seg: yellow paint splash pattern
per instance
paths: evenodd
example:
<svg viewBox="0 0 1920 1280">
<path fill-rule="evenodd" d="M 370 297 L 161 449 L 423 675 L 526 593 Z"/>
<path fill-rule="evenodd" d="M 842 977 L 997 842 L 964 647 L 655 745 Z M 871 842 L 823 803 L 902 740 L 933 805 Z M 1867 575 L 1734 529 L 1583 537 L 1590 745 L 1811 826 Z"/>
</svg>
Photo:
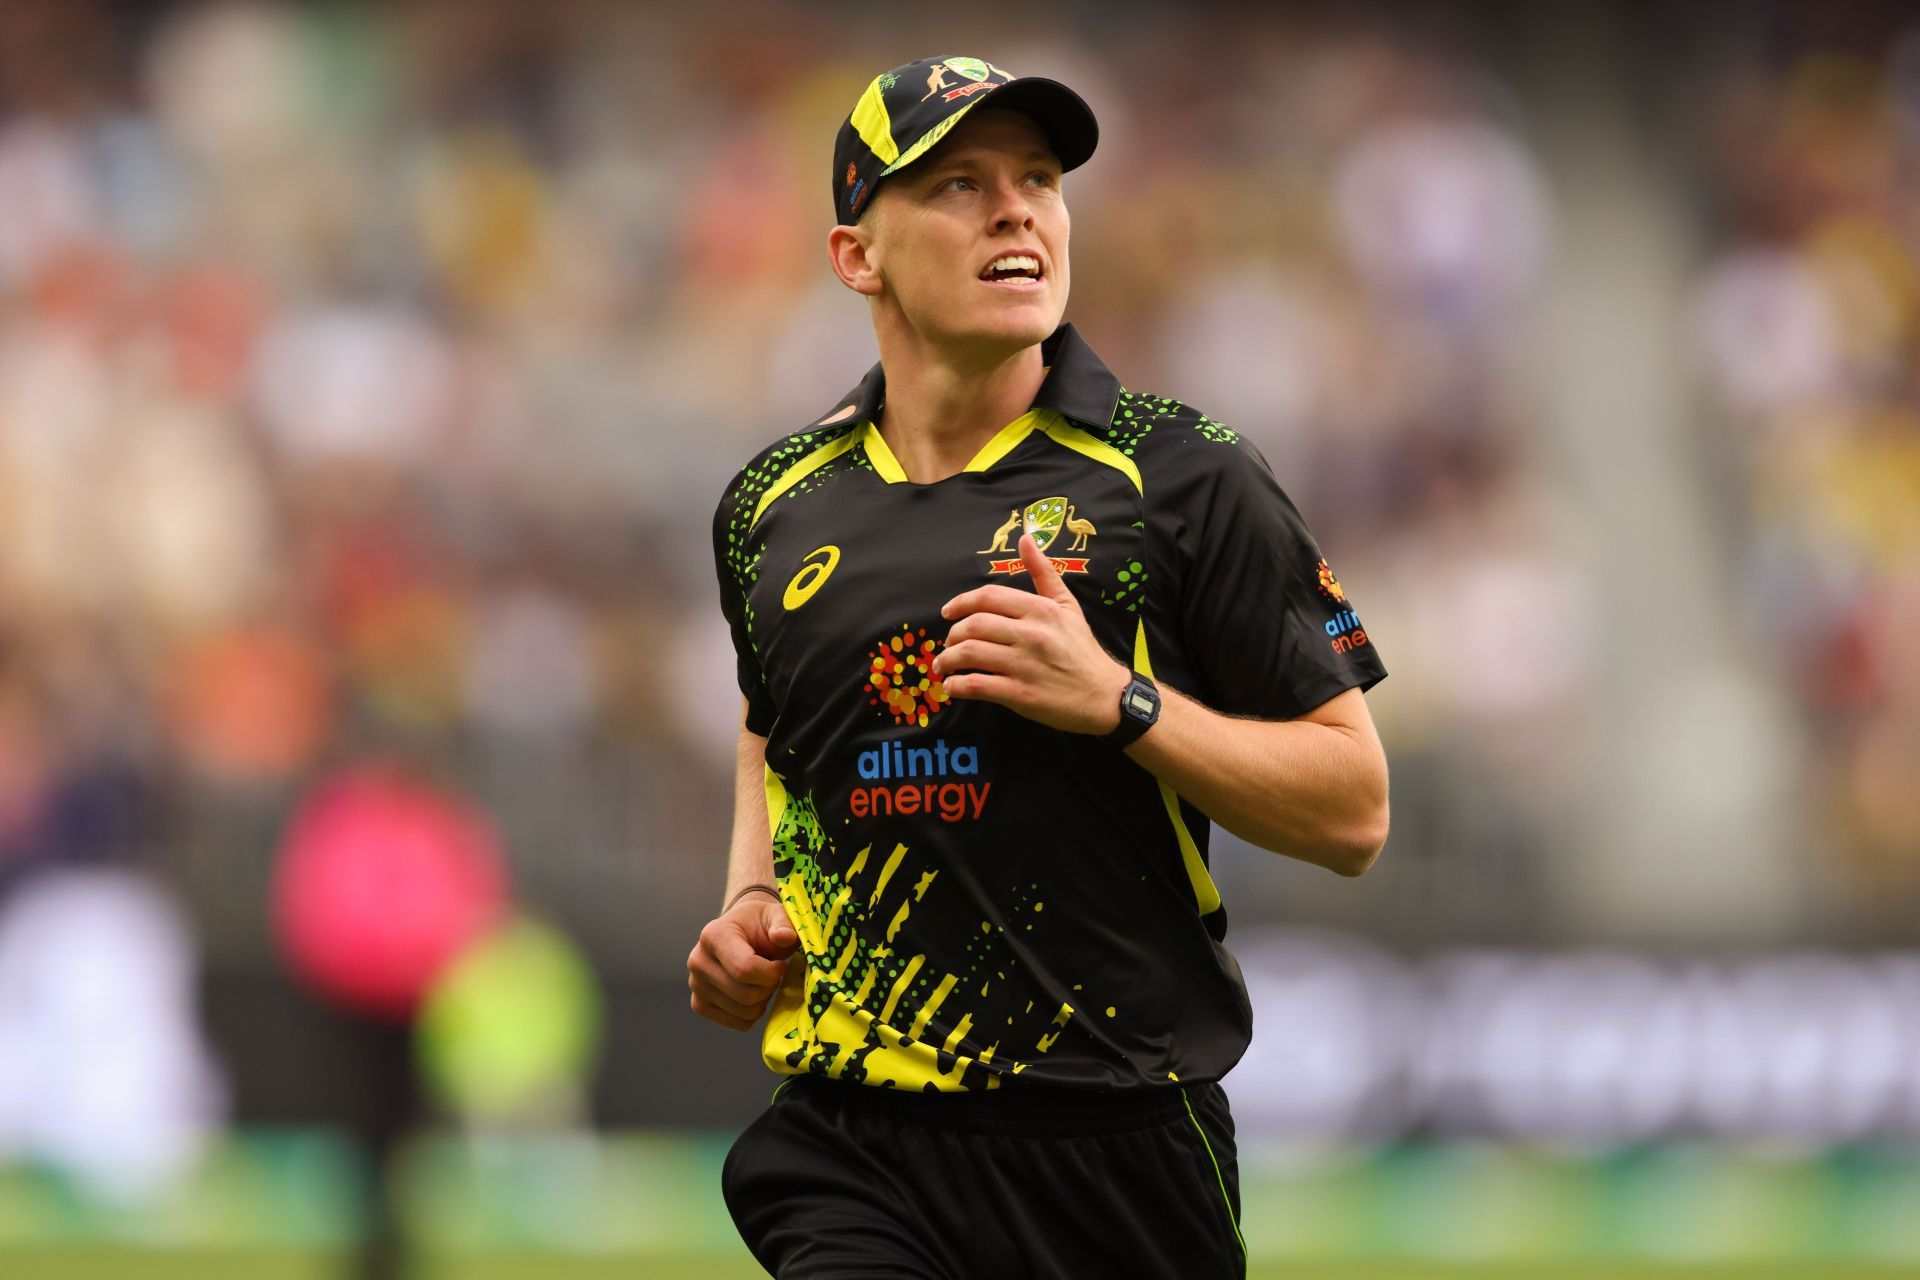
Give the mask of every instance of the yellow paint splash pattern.
<svg viewBox="0 0 1920 1280">
<path fill-rule="evenodd" d="M 1039 1038 L 1035 1049 L 1041 1053 L 1047 1052 L 1057 1040 L 1071 1018 L 1073 1011 L 1072 1005 L 1064 1002 L 1052 1022 L 1050 1031 Z"/>
<path fill-rule="evenodd" d="M 1027 1064 L 997 1055 L 999 1040 L 971 1056 L 967 1050 L 981 1011 L 949 1007 L 950 996 L 966 987 L 1007 927 L 982 920 L 982 935 L 965 945 L 973 966 L 964 974 L 944 972 L 923 953 L 901 954 L 914 935 L 904 927 L 935 889 L 939 869 L 921 864 L 907 844 L 859 848 L 838 874 L 828 868 L 836 856 L 810 795 L 789 794 L 784 779 L 768 769 L 766 787 L 776 879 L 801 942 L 801 955 L 790 965 L 762 1032 L 762 1057 L 771 1070 L 786 1074 L 810 1073 L 872 1085 L 919 1090 L 958 1091 L 998 1088 L 1001 1075 L 1020 1072 Z M 1064 1006 L 1038 1048 L 1052 1047 L 1072 1012 Z M 1013 963 L 1002 957 L 993 977 L 1004 981 Z"/>
</svg>

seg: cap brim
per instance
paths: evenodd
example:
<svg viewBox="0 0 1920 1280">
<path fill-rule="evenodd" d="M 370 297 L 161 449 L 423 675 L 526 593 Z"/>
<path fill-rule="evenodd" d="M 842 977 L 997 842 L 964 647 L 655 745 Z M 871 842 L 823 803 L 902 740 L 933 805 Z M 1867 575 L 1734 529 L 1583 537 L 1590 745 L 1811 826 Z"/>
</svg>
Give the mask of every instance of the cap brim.
<svg viewBox="0 0 1920 1280">
<path fill-rule="evenodd" d="M 1089 106 L 1077 93 L 1058 81 L 1040 77 L 1021 77 L 1010 81 L 984 97 L 979 105 L 1016 110 L 1031 117 L 1046 135 L 1064 171 L 1072 170 L 1085 163 L 1095 151 L 1099 134 L 1097 122 Z"/>
</svg>

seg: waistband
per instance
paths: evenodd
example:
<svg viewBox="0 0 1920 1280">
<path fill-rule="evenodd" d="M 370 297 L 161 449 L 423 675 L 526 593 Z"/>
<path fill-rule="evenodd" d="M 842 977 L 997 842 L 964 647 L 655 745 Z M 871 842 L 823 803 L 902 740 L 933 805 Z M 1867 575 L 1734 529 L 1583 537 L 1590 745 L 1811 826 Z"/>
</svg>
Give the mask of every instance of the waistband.
<svg viewBox="0 0 1920 1280">
<path fill-rule="evenodd" d="M 1118 1130 L 1146 1127 L 1187 1116 L 1189 1097 L 1196 1101 L 1214 1085 L 1193 1083 L 1100 1090 L 1041 1083 L 1017 1084 L 1005 1081 L 999 1089 L 961 1092 L 926 1092 L 858 1084 L 809 1074 L 792 1077 L 776 1094 L 776 1101 L 799 1095 L 811 1101 L 921 1122 L 972 1128 L 1017 1129 L 1048 1132 Z"/>
</svg>

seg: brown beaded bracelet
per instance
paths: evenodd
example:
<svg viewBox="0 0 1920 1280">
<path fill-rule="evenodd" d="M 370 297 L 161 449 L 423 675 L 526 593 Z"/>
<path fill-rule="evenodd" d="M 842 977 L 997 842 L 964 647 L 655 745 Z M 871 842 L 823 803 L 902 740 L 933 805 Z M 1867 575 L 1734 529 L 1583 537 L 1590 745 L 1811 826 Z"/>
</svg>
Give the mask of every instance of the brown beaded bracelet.
<svg viewBox="0 0 1920 1280">
<path fill-rule="evenodd" d="M 739 900 L 747 894 L 756 891 L 766 892 L 778 901 L 781 897 L 776 889 L 770 885 L 757 883 L 745 887 L 734 895 L 723 908 L 722 915 L 726 914 Z"/>
</svg>

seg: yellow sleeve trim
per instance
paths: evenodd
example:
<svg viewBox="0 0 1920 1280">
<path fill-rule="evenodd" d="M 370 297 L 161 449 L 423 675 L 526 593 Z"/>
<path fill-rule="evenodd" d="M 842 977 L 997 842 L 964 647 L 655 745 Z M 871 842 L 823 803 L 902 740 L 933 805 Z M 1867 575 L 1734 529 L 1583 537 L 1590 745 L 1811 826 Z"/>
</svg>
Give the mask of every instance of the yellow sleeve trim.
<svg viewBox="0 0 1920 1280">
<path fill-rule="evenodd" d="M 850 430 L 808 454 L 781 475 L 764 493 L 755 507 L 749 530 L 755 525 L 772 502 L 814 471 L 851 449 L 858 440 L 858 430 Z"/>
<path fill-rule="evenodd" d="M 788 794 L 779 775 L 774 772 L 770 766 L 765 766 L 763 779 L 770 833 L 778 832 L 788 803 Z"/>
<path fill-rule="evenodd" d="M 1171 821 L 1200 914 L 1209 915 L 1221 907 L 1222 899 L 1183 817 L 1177 793 L 1163 781 L 1159 787 L 1164 806 Z M 1143 675 L 1153 679 L 1143 620 L 1137 620 L 1133 667 Z"/>
</svg>

